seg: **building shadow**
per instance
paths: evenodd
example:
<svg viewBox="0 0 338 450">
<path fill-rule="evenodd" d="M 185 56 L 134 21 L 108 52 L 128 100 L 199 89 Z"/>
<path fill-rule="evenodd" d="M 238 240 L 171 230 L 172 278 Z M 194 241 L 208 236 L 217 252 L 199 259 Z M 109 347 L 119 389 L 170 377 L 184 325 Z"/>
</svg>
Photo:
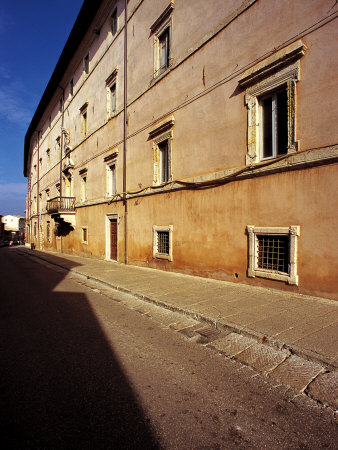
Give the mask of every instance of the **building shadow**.
<svg viewBox="0 0 338 450">
<path fill-rule="evenodd" d="M 1 250 L 0 259 L 0 351 L 1 365 L 0 388 L 0 435 L 3 448 L 10 449 L 32 448 L 55 449 L 128 449 L 152 449 L 159 448 L 156 438 L 137 398 L 84 293 L 58 291 L 65 274 L 50 269 L 19 252 L 9 248 Z"/>
</svg>

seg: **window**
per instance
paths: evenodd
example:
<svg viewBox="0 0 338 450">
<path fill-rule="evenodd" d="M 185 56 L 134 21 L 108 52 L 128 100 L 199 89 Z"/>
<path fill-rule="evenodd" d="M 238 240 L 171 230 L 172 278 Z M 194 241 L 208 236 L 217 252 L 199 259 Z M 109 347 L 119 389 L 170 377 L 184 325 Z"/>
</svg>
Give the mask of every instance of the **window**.
<svg viewBox="0 0 338 450">
<path fill-rule="evenodd" d="M 81 107 L 80 111 L 81 117 L 81 138 L 84 139 L 87 135 L 87 117 L 88 103 L 86 103 Z"/>
<path fill-rule="evenodd" d="M 87 171 L 88 171 L 87 167 L 86 167 L 79 170 L 79 174 L 81 178 L 81 201 L 84 202 L 87 200 Z"/>
<path fill-rule="evenodd" d="M 89 71 L 89 53 L 84 57 L 83 64 L 83 71 L 85 75 L 88 75 Z"/>
<path fill-rule="evenodd" d="M 88 231 L 87 227 L 82 227 L 82 243 L 87 244 L 88 242 Z"/>
<path fill-rule="evenodd" d="M 59 135 L 56 139 L 56 149 L 57 159 L 59 160 L 61 156 L 61 139 Z"/>
<path fill-rule="evenodd" d="M 74 92 L 74 82 L 73 77 L 70 81 L 69 89 L 70 95 L 71 96 L 73 96 Z"/>
<path fill-rule="evenodd" d="M 108 120 L 116 114 L 116 105 L 117 83 L 117 76 L 118 68 L 116 67 L 106 80 L 107 100 L 107 118 Z"/>
<path fill-rule="evenodd" d="M 164 72 L 169 68 L 171 59 L 171 41 L 172 19 L 171 14 L 174 7 L 174 2 L 172 1 L 155 22 L 151 25 L 151 31 L 154 36 L 154 78 L 155 78 Z"/>
<path fill-rule="evenodd" d="M 47 163 L 47 167 L 51 166 L 50 165 L 50 150 L 49 147 L 46 151 Z"/>
<path fill-rule="evenodd" d="M 260 140 L 260 155 L 261 159 L 265 159 L 282 155 L 287 154 L 288 138 L 288 118 L 287 95 L 286 88 L 280 91 L 261 98 L 259 102 L 260 104 Z"/>
<path fill-rule="evenodd" d="M 104 158 L 104 162 L 106 163 L 106 196 L 109 197 L 115 196 L 117 192 L 116 185 L 116 177 L 117 157 L 119 152 L 117 148 L 115 148 L 112 153 L 111 153 Z"/>
<path fill-rule="evenodd" d="M 297 264 L 297 242 L 300 235 L 300 226 L 280 227 L 263 227 L 247 226 L 247 230 L 249 238 L 249 258 L 248 277 L 257 277 L 269 278 L 286 282 L 289 284 L 298 285 Z"/>
<path fill-rule="evenodd" d="M 173 226 L 172 225 L 168 226 L 153 226 L 153 258 L 168 259 L 166 260 L 172 261 L 172 238 Z"/>
<path fill-rule="evenodd" d="M 87 176 L 83 176 L 82 179 L 82 190 L 81 194 L 82 200 L 83 202 L 87 200 Z"/>
<path fill-rule="evenodd" d="M 112 34 L 114 37 L 117 32 L 118 23 L 117 22 L 117 8 L 115 8 L 111 16 L 111 28 Z"/>
<path fill-rule="evenodd" d="M 299 143 L 296 139 L 296 85 L 300 77 L 300 59 L 305 52 L 306 46 L 299 40 L 280 50 L 243 73 L 239 80 L 240 87 L 246 88 L 245 95 L 245 101 L 248 108 L 247 150 L 246 165 L 254 164 L 262 160 L 279 157 L 299 150 Z"/>
<path fill-rule="evenodd" d="M 46 238 L 49 243 L 50 241 L 50 221 L 47 221 L 46 228 Z"/>
<path fill-rule="evenodd" d="M 37 235 L 37 224 L 38 223 L 34 222 L 34 236 L 36 239 Z"/>
<path fill-rule="evenodd" d="M 110 86 L 109 90 L 110 95 L 109 108 L 110 116 L 112 116 L 115 114 L 116 110 L 116 82 L 115 82 Z"/>
<path fill-rule="evenodd" d="M 173 131 L 171 130 L 163 134 L 161 134 L 153 139 L 153 184 L 158 185 L 165 184 L 173 180 L 172 173 L 172 149 Z M 150 133 L 150 137 L 152 137 L 156 131 L 156 130 Z M 173 124 L 174 122 L 169 121 L 165 124 Z"/>
<path fill-rule="evenodd" d="M 159 180 L 160 184 L 168 183 L 169 179 L 169 153 L 168 146 L 169 148 L 168 139 L 166 139 L 158 144 L 159 156 Z"/>
<path fill-rule="evenodd" d="M 114 163 L 107 166 L 107 196 L 110 197 L 115 195 L 116 193 L 116 164 Z"/>
</svg>

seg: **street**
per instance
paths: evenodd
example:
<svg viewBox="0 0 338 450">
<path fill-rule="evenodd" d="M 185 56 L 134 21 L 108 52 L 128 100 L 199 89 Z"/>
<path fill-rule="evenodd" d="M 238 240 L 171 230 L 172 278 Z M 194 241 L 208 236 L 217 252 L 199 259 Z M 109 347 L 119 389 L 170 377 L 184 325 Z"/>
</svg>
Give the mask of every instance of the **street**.
<svg viewBox="0 0 338 450">
<path fill-rule="evenodd" d="M 198 323 L 174 313 L 141 302 L 124 293 L 97 287 L 92 283 L 26 254 L 18 248 L 0 248 L 0 343 L 1 361 L 0 396 L 1 400 L 0 427 L 2 448 L 58 448 L 217 449 L 253 448 L 282 449 L 309 449 L 336 448 L 338 435 L 332 409 L 320 406 L 305 396 L 294 396 L 291 390 L 270 380 L 244 365 L 226 358 L 202 344 L 190 333 Z"/>
</svg>

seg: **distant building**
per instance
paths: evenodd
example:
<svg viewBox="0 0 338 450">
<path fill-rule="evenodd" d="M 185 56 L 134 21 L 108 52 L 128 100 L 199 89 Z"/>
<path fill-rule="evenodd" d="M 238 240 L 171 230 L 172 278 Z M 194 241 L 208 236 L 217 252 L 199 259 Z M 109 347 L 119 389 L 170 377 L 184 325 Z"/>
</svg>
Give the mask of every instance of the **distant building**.
<svg viewBox="0 0 338 450">
<path fill-rule="evenodd" d="M 4 228 L 4 238 L 10 240 L 18 242 L 22 242 L 24 240 L 25 228 L 25 218 L 20 216 L 14 215 L 6 215 L 2 217 L 2 221 Z"/>
<path fill-rule="evenodd" d="M 1 243 L 4 239 L 4 223 L 2 221 L 3 216 L 1 214 L 0 216 L 0 241 Z"/>
<path fill-rule="evenodd" d="M 28 178 L 27 221 L 30 242 L 37 247 L 160 269 L 334 298 L 338 292 L 337 227 L 337 165 L 338 157 L 337 100 L 338 39 L 337 14 L 332 0 L 212 0 L 97 0 L 85 1 L 28 129 L 25 140 L 24 173 Z"/>
</svg>

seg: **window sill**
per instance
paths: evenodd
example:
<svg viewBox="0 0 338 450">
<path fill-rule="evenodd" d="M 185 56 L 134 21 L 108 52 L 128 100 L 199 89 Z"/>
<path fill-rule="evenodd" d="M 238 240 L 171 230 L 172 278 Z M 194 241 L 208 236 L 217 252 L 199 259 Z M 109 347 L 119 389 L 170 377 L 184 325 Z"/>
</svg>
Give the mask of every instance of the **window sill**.
<svg viewBox="0 0 338 450">
<path fill-rule="evenodd" d="M 248 277 L 252 278 L 259 277 L 268 279 L 272 279 L 278 281 L 286 282 L 290 285 L 298 285 L 298 275 L 293 278 L 288 274 L 280 272 L 269 271 L 267 270 L 257 268 L 255 269 L 249 269 L 248 272 Z"/>
<path fill-rule="evenodd" d="M 172 258 L 167 254 L 163 254 L 157 253 L 153 255 L 153 258 L 156 259 L 164 259 L 170 261 L 172 261 Z"/>
<path fill-rule="evenodd" d="M 150 82 L 150 86 L 152 86 L 154 85 L 167 75 L 171 70 L 171 68 L 170 66 L 168 67 L 159 73 L 158 74 L 154 73 L 152 80 Z"/>
</svg>

